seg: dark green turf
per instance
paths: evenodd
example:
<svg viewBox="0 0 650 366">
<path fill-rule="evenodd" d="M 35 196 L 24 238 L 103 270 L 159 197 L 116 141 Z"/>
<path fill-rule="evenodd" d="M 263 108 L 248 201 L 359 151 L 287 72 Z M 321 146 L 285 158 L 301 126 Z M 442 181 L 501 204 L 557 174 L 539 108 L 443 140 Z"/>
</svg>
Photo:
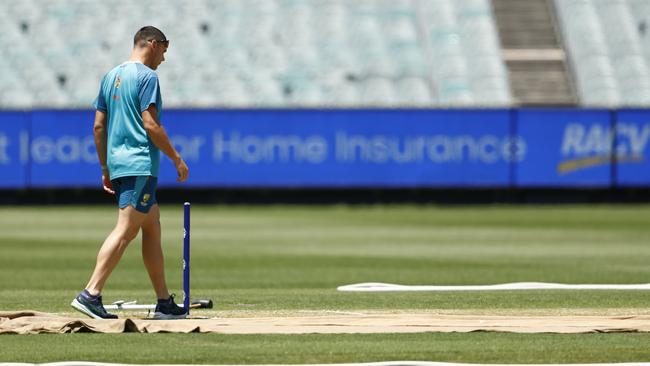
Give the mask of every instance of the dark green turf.
<svg viewBox="0 0 650 366">
<path fill-rule="evenodd" d="M 239 207 L 194 205 L 192 215 L 192 284 L 194 295 L 215 299 L 215 310 L 364 310 L 453 309 L 485 311 L 502 309 L 564 311 L 572 309 L 649 309 L 650 293 L 642 291 L 564 291 L 417 293 L 339 293 L 335 287 L 358 282 L 384 282 L 420 285 L 490 284 L 526 281 L 574 283 L 650 283 L 650 206 L 426 207 L 415 206 Z M 244 363 L 279 362 L 338 362 L 401 359 L 451 360 L 471 362 L 591 362 L 649 360 L 646 334 L 556 336 L 488 334 L 451 334 L 339 336 L 95 335 L 0 337 L 0 360 L 22 360 L 26 361 L 99 360 L 87 356 L 107 342 L 122 350 L 103 354 L 105 361 L 135 362 L 157 353 L 168 355 L 150 362 L 189 362 L 196 361 Z M 113 226 L 116 214 L 113 207 L 54 206 L 50 207 L 0 207 L 0 311 L 30 309 L 51 312 L 71 312 L 68 303 L 85 284 L 91 272 L 99 246 Z M 149 303 L 154 299 L 135 241 L 105 288 L 105 302 L 127 298 Z M 165 206 L 161 209 L 169 288 L 181 294 L 182 206 Z M 169 355 L 174 342 L 195 344 L 195 356 Z M 37 343 L 48 347 L 42 356 L 26 351 Z M 374 343 L 378 345 L 378 354 L 368 351 Z M 75 350 L 73 346 L 82 342 L 86 346 Z"/>
<path fill-rule="evenodd" d="M 588 363 L 644 361 L 650 360 L 650 334 L 599 334 L 569 335 L 488 333 L 450 334 L 423 333 L 419 334 L 345 335 L 267 335 L 161 334 L 156 335 L 138 334 L 105 335 L 87 334 L 12 336 L 0 336 L 0 360 L 18 362 L 47 362 L 71 360 L 149 364 L 154 363 L 235 364 L 337 363 L 403 360 L 437 361 L 475 363 Z"/>
</svg>

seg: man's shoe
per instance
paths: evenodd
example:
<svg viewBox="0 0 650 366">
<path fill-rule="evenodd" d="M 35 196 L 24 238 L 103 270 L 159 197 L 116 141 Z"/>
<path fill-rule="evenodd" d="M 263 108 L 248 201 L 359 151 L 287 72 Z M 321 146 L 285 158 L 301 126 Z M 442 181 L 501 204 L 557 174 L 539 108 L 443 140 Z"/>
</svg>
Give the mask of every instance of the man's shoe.
<svg viewBox="0 0 650 366">
<path fill-rule="evenodd" d="M 116 319 L 119 317 L 117 315 L 111 314 L 106 311 L 102 303 L 102 297 L 98 296 L 95 300 L 88 298 L 81 292 L 71 303 L 72 307 L 82 313 L 92 318 L 97 319 Z"/>
<path fill-rule="evenodd" d="M 187 317 L 187 313 L 185 308 L 178 306 L 174 301 L 174 295 L 172 294 L 168 299 L 158 300 L 154 313 L 154 319 L 183 319 Z"/>
</svg>

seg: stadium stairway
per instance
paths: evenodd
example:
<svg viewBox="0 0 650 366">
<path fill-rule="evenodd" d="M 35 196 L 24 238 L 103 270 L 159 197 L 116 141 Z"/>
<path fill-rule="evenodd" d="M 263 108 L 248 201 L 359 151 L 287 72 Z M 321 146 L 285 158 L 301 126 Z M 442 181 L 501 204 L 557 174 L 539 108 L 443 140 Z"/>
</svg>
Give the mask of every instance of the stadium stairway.
<svg viewBox="0 0 650 366">
<path fill-rule="evenodd" d="M 553 3 L 549 0 L 492 0 L 492 5 L 501 43 L 503 56 L 507 66 L 514 99 L 522 106 L 538 106 L 542 105 L 575 106 L 578 102 L 572 77 L 568 68 L 564 50 L 556 29 L 555 24 Z"/>
</svg>

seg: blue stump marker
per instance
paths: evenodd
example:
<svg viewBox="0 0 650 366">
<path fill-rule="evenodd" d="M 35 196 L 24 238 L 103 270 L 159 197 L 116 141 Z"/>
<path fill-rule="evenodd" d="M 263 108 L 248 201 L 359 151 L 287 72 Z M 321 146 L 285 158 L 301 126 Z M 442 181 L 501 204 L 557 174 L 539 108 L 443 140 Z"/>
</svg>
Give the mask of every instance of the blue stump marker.
<svg viewBox="0 0 650 366">
<path fill-rule="evenodd" d="M 190 203 L 185 201 L 184 206 L 184 239 L 183 262 L 183 275 L 184 307 L 188 316 L 190 309 Z"/>
</svg>

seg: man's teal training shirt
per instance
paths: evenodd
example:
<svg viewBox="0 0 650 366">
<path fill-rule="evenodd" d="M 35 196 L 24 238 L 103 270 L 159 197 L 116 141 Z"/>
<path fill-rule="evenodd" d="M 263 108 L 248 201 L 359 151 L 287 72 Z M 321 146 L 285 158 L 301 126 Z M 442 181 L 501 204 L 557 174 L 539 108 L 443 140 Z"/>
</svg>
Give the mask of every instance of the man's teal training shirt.
<svg viewBox="0 0 650 366">
<path fill-rule="evenodd" d="M 141 63 L 129 61 L 117 66 L 105 75 L 102 80 L 99 93 L 94 103 L 96 109 L 107 113 L 108 117 L 107 148 L 107 163 L 111 180 L 126 176 L 143 176 L 147 175 L 159 177 L 160 153 L 158 149 L 148 136 L 144 128 L 141 114 L 153 103 L 156 107 L 160 119 L 162 108 L 162 101 L 158 77 L 153 70 Z"/>
</svg>

